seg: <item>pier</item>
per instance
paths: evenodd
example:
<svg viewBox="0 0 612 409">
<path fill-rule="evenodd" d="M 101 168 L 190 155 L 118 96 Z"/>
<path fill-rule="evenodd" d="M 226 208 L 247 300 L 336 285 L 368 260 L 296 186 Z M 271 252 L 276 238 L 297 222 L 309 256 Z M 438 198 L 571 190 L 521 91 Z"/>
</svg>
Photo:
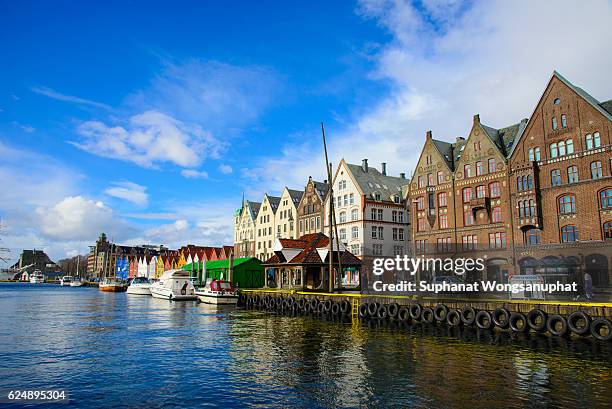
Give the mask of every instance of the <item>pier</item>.
<svg viewBox="0 0 612 409">
<path fill-rule="evenodd" d="M 325 315 L 351 320 L 355 323 L 367 320 L 389 320 L 412 324 L 416 323 L 457 327 L 462 326 L 474 326 L 484 330 L 500 330 L 521 333 L 531 332 L 548 333 L 554 336 L 591 336 L 602 341 L 612 341 L 612 303 L 529 300 L 513 300 L 412 296 L 398 296 L 379 294 L 309 292 L 273 289 L 241 290 L 239 301 L 239 306 L 249 309 L 257 309 L 271 312 L 292 313 L 317 316 Z"/>
</svg>

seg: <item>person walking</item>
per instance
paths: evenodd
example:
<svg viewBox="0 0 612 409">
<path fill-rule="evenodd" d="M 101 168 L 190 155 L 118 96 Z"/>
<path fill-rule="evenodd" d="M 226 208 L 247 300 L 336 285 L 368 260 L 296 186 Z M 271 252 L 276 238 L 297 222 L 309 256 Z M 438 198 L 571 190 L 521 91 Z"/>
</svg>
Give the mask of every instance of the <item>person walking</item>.
<svg viewBox="0 0 612 409">
<path fill-rule="evenodd" d="M 592 276 L 587 272 L 585 272 L 584 277 L 584 289 L 586 298 L 590 301 L 592 299 L 593 293 L 593 287 Z"/>
</svg>

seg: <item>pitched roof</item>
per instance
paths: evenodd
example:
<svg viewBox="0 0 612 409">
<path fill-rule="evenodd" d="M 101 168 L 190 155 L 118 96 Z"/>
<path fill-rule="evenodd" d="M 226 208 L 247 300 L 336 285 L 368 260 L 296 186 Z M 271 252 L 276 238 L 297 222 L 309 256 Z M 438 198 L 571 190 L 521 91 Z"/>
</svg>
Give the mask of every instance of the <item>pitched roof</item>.
<svg viewBox="0 0 612 409">
<path fill-rule="evenodd" d="M 612 100 L 608 100 L 608 101 L 601 102 L 600 105 L 602 108 L 611 114 L 612 114 Z"/>
<path fill-rule="evenodd" d="M 250 210 L 253 217 L 253 219 L 257 218 L 258 213 L 261 206 L 261 203 L 259 202 L 253 202 L 249 201 L 247 202 Z"/>
<path fill-rule="evenodd" d="M 273 212 L 274 213 L 275 213 L 280 203 L 281 198 L 279 197 L 273 196 L 266 194 L 266 196 L 268 199 L 268 201 Z"/>
<path fill-rule="evenodd" d="M 298 264 L 320 264 L 328 261 L 328 255 L 326 255 L 325 260 L 321 259 L 321 254 L 319 250 L 326 250 L 329 245 L 329 239 L 323 232 L 304 235 L 297 239 L 279 239 L 283 248 L 302 249 L 299 253 L 288 261 L 282 251 L 275 251 L 273 256 L 262 264 L 300 263 Z M 361 264 L 361 260 L 345 249 L 340 256 L 342 263 L 349 265 Z M 337 261 L 338 255 L 338 251 L 333 251 L 335 261 Z"/>
<path fill-rule="evenodd" d="M 604 115 L 607 119 L 612 121 L 612 114 L 606 109 L 600 105 L 599 101 L 592 96 L 587 92 L 581 88 L 573 84 L 555 70 L 553 73 L 553 76 L 556 77 L 563 82 L 577 93 L 590 104 L 596 109 Z"/>
<path fill-rule="evenodd" d="M 368 166 L 367 173 L 360 164 L 358 165 L 346 163 L 347 167 L 361 190 L 367 198 L 373 199 L 377 193 L 381 195 L 381 199 L 387 201 L 393 201 L 391 196 L 399 195 L 401 198 L 402 190 L 402 186 L 409 184 L 410 180 L 404 178 L 384 175 L 375 168 Z"/>
<path fill-rule="evenodd" d="M 505 157 L 508 157 L 517 140 L 525 129 L 528 121 L 527 119 L 524 119 L 520 122 L 501 129 L 496 129 L 483 124 L 480 124 L 487 135 Z"/>
<path fill-rule="evenodd" d="M 299 203 L 304 192 L 303 190 L 296 190 L 287 188 L 287 190 L 295 206 L 296 204 L 296 207 Z"/>
<path fill-rule="evenodd" d="M 329 183 L 315 181 L 313 180 L 312 182 L 315 189 L 315 190 L 321 199 L 323 201 L 324 201 L 328 191 L 329 191 Z"/>
</svg>

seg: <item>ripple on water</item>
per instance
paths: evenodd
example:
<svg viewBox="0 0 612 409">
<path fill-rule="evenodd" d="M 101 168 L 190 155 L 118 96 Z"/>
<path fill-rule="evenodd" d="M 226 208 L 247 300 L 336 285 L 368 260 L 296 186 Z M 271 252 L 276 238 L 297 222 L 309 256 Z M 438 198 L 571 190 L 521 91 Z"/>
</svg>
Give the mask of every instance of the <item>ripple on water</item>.
<svg viewBox="0 0 612 409">
<path fill-rule="evenodd" d="M 194 302 L 173 303 L 148 297 L 103 293 L 96 289 L 0 284 L 0 376 L 0 389 L 21 388 L 60 388 L 68 390 L 74 406 L 99 407 L 126 406 L 174 407 L 212 406 L 229 407 L 418 407 L 516 407 L 610 407 L 612 356 L 611 346 L 589 340 L 570 341 L 542 336 L 516 336 L 469 329 L 458 330 L 442 327 L 361 325 L 355 326 L 309 318 L 294 318 L 201 305 Z"/>
</svg>

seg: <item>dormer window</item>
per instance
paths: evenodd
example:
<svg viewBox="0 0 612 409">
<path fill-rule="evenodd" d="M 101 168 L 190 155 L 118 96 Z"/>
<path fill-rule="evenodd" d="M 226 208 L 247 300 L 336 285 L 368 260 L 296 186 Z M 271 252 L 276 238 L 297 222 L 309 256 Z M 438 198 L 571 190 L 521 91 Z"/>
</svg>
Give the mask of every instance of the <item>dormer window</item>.
<svg viewBox="0 0 612 409">
<path fill-rule="evenodd" d="M 375 195 L 375 199 L 376 201 L 380 201 L 381 200 L 381 196 L 380 193 L 376 193 Z"/>
</svg>

